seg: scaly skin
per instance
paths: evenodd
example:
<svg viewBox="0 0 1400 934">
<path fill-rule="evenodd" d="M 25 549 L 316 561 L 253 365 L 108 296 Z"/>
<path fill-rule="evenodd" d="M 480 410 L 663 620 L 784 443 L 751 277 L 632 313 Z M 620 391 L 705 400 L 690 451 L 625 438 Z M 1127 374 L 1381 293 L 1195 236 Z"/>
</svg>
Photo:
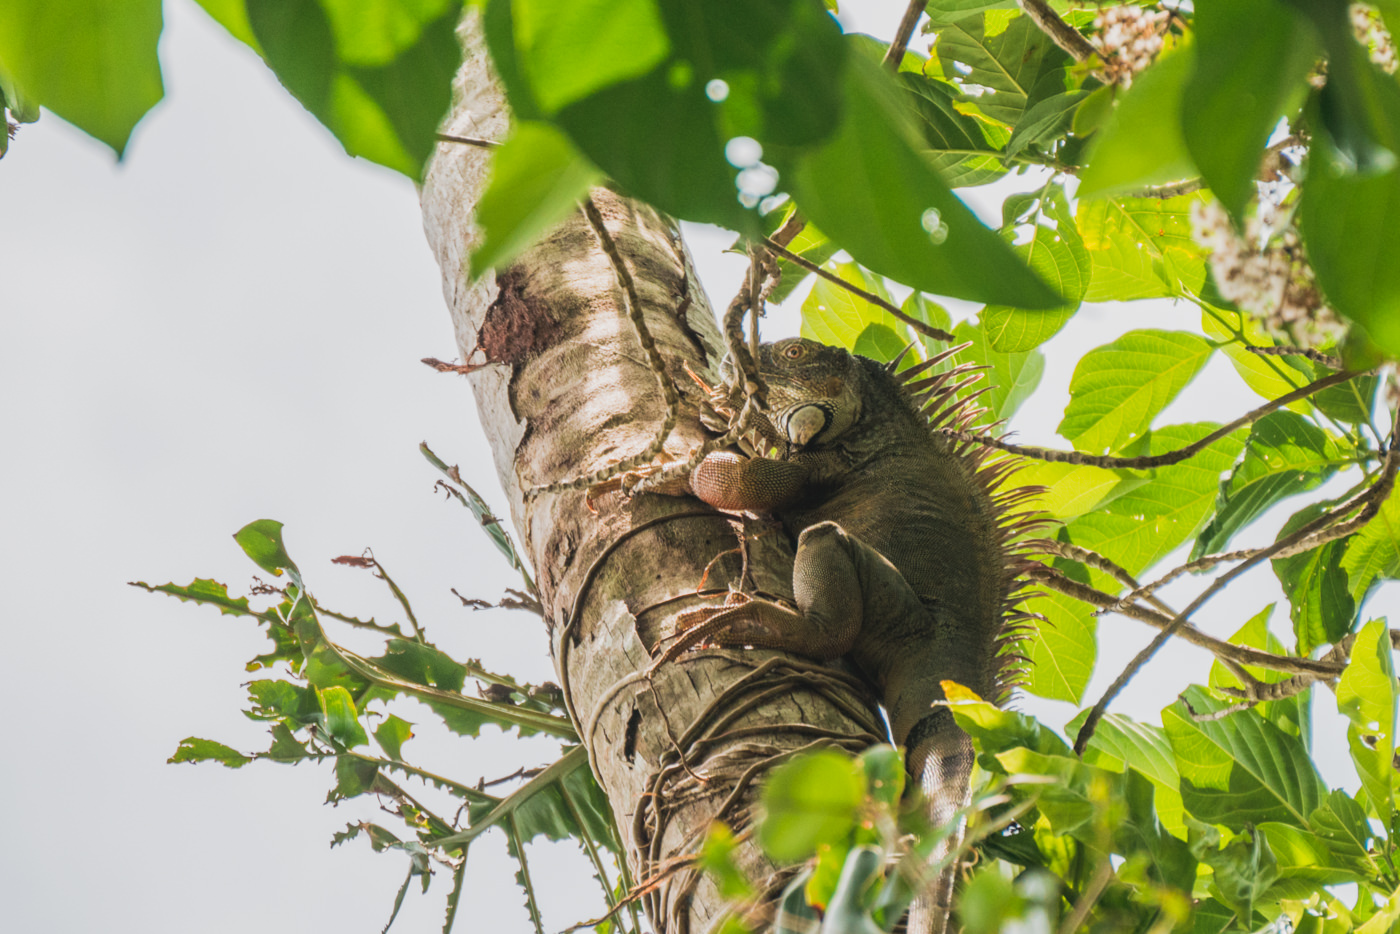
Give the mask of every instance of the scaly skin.
<svg viewBox="0 0 1400 934">
<path fill-rule="evenodd" d="M 777 514 L 798 541 L 793 574 L 797 611 L 756 598 L 731 606 L 693 611 L 681 620 L 685 634 L 662 658 L 671 660 L 701 640 L 776 648 L 819 659 L 848 658 L 876 688 L 890 716 L 894 741 L 906 749 L 907 768 L 922 786 L 935 825 L 949 825 L 966 804 L 974 751 L 946 708 L 930 706 L 944 697 L 941 681 L 956 681 L 988 699 L 1000 701 L 1009 681 L 1003 648 L 1021 561 L 1006 542 L 1029 524 L 1023 517 L 1005 515 L 1010 499 L 989 493 L 1001 474 L 980 466 L 980 456 L 931 430 L 930 422 L 967 421 L 966 407 L 948 404 L 959 372 L 911 383 L 871 360 L 807 340 L 792 339 L 760 347 L 759 368 L 769 387 L 769 426 L 792 446 L 784 460 L 716 452 L 701 462 L 688 479 L 689 491 L 722 510 Z M 957 867 L 949 867 L 916 904 L 910 916 L 910 932 L 944 931 Z M 950 853 L 962 836 L 952 832 L 935 859 Z M 681 492 L 672 481 L 658 492 Z"/>
</svg>

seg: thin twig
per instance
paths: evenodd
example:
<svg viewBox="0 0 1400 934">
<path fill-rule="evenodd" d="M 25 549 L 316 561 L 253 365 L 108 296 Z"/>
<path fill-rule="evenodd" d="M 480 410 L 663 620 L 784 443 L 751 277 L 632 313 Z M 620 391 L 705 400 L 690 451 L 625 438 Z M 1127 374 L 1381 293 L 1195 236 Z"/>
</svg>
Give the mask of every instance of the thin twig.
<svg viewBox="0 0 1400 934">
<path fill-rule="evenodd" d="M 501 146 L 500 142 L 478 138 L 462 136 L 452 134 L 438 133 L 435 138 L 441 142 L 446 142 L 463 144 L 480 148 L 493 149 Z"/>
<path fill-rule="evenodd" d="M 896 306 L 877 295 L 860 288 L 799 255 L 788 250 L 770 238 L 764 238 L 764 244 L 789 261 L 823 278 L 881 308 L 907 324 L 916 331 L 935 340 L 951 342 L 957 339 L 951 333 L 932 326 L 911 316 Z"/>
<path fill-rule="evenodd" d="M 1058 46 L 1078 62 L 1083 62 L 1098 55 L 1098 50 L 1077 30 L 1070 26 L 1043 0 L 1018 0 L 1019 5 L 1024 13 Z"/>
<path fill-rule="evenodd" d="M 1365 374 L 1361 372 L 1345 370 L 1324 377 L 1272 400 L 1184 447 L 1158 455 L 1131 457 L 1093 455 L 1075 451 L 1063 451 L 1012 444 L 993 437 L 956 429 L 942 429 L 943 434 L 958 440 L 977 444 L 1044 461 L 1094 466 L 1110 469 L 1149 469 L 1177 464 L 1192 457 L 1224 437 L 1297 400 Z"/>
<path fill-rule="evenodd" d="M 1341 370 L 1344 366 L 1343 361 L 1337 357 L 1312 348 L 1307 348 L 1284 346 L 1263 346 L 1245 345 L 1245 350 L 1251 353 L 1262 356 L 1301 356 L 1334 370 Z"/>
<path fill-rule="evenodd" d="M 1371 487 L 1340 508 L 1306 524 L 1267 548 L 1261 549 L 1252 557 L 1219 577 L 1182 611 L 1129 664 L 1090 711 L 1076 738 L 1075 753 L 1081 756 L 1098 723 L 1110 704 L 1129 682 L 1155 654 L 1189 619 L 1192 614 L 1229 583 L 1263 561 L 1306 539 L 1335 522 L 1338 515 L 1364 506 L 1360 519 L 1367 522 L 1379 510 L 1381 503 L 1393 487 L 1396 468 L 1400 460 L 1393 446 L 1387 453 L 1385 470 Z"/>
<path fill-rule="evenodd" d="M 1322 678 L 1337 677 L 1343 668 L 1325 661 L 1292 656 L 1282 656 L 1245 646 L 1234 645 L 1209 635 L 1189 623 L 1185 623 L 1174 633 L 1177 638 L 1211 652 L 1223 661 L 1229 660 L 1239 664 L 1296 674 L 1316 675 Z M 1114 605 L 1116 598 L 1088 585 L 1071 580 L 1055 569 L 1043 566 L 1029 570 L 1028 579 L 1058 593 L 1104 609 Z M 1137 605 L 1129 605 L 1114 611 L 1163 631 L 1170 626 L 1175 616 Z"/>
<path fill-rule="evenodd" d="M 1102 896 L 1108 885 L 1114 878 L 1113 865 L 1106 856 L 1099 864 L 1092 878 L 1082 892 L 1070 913 L 1065 918 L 1058 930 L 1058 934 L 1075 934 L 1081 927 L 1092 909 Z"/>
<path fill-rule="evenodd" d="M 911 0 L 898 26 L 894 37 L 882 61 L 883 64 L 898 72 L 909 42 L 929 0 Z"/>
</svg>

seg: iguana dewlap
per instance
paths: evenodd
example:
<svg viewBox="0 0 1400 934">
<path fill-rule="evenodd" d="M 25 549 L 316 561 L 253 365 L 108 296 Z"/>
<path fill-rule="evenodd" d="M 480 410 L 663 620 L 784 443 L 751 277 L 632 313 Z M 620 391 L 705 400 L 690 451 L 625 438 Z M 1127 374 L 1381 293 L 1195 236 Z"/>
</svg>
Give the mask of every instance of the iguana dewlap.
<svg viewBox="0 0 1400 934">
<path fill-rule="evenodd" d="M 984 448 L 960 444 L 937 432 L 940 425 L 960 426 L 972 418 L 967 403 L 951 402 L 966 368 L 916 381 L 912 379 L 947 354 L 898 375 L 872 360 L 804 339 L 790 339 L 760 347 L 758 369 L 768 385 L 768 432 L 790 444 L 790 454 L 781 459 L 717 452 L 704 459 L 689 476 L 689 491 L 722 510 L 776 514 L 798 540 L 793 581 L 797 611 L 763 600 L 688 613 L 686 637 L 666 654 L 672 658 L 702 637 L 722 643 L 777 648 L 819 659 L 848 658 L 875 686 L 889 715 L 894 740 L 906 749 L 907 766 L 929 800 L 931 819 L 946 826 L 967 802 L 973 751 L 946 707 L 931 706 L 944 697 L 941 681 L 952 680 L 995 702 L 1001 700 L 1011 680 L 1005 644 L 1014 631 L 1012 606 L 1023 560 L 1010 541 L 1031 523 L 1026 517 L 1008 515 L 1009 507 L 1029 492 L 991 493 L 1008 468 L 982 466 Z M 943 930 L 955 872 L 948 871 L 911 915 L 909 931 Z"/>
</svg>

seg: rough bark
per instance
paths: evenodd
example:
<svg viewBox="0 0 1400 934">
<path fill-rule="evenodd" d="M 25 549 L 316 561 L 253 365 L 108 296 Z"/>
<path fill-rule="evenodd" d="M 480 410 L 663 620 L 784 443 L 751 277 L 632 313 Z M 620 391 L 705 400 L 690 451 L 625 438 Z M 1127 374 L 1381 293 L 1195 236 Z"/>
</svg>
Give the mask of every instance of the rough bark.
<svg viewBox="0 0 1400 934">
<path fill-rule="evenodd" d="M 463 263 L 476 236 L 471 211 L 485 184 L 490 152 L 464 145 L 442 144 L 430 168 L 422 195 L 426 233 L 440 263 L 462 361 L 494 363 L 469 377 L 523 550 L 534 564 L 559 677 L 597 777 L 612 805 L 634 879 L 649 891 L 642 903 L 658 932 L 705 932 L 724 913 L 724 902 L 688 861 L 716 817 L 742 831 L 761 775 L 797 750 L 826 742 L 859 751 L 884 734 L 873 700 L 855 680 L 837 670 L 773 651 L 696 651 L 642 678 L 677 613 L 721 598 L 729 585 L 790 600 L 792 547 L 780 527 L 724 516 L 696 501 L 655 496 L 603 499 L 592 513 L 581 490 L 530 496 L 531 487 L 587 474 L 646 448 L 665 415 L 663 401 L 627 315 L 614 271 L 583 215 L 577 213 L 502 273 L 469 283 Z M 719 330 L 672 221 L 600 188 L 593 196 L 637 284 L 646 320 L 682 398 L 679 423 L 666 443 L 665 457 L 682 458 L 705 437 L 696 415 L 700 394 L 681 369 L 683 361 L 704 372 L 723 355 Z M 454 109 L 444 132 L 500 140 L 508 130 L 508 117 L 485 53 L 469 25 Z M 786 878 L 746 839 L 739 862 L 774 895 Z"/>
</svg>

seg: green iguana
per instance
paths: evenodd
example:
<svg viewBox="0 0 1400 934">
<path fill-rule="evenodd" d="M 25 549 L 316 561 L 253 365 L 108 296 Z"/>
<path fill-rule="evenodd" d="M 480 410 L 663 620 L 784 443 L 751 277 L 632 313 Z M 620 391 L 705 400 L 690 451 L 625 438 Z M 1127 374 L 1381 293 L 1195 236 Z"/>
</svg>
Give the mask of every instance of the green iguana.
<svg viewBox="0 0 1400 934">
<path fill-rule="evenodd" d="M 1003 700 L 1019 668 L 1006 648 L 1026 616 L 1015 611 L 1025 558 L 1015 539 L 1037 523 L 1030 515 L 1010 512 L 1039 489 L 992 492 L 1013 466 L 1006 461 L 984 466 L 986 448 L 958 442 L 937 431 L 943 426 L 963 427 L 977 415 L 969 399 L 954 402 L 957 391 L 979 376 L 967 365 L 924 379 L 915 378 L 955 353 L 951 350 L 895 376 L 895 368 L 803 338 L 761 345 L 757 366 L 768 387 L 765 434 L 788 451 L 781 459 L 715 451 L 684 477 L 663 479 L 667 471 L 639 483 L 636 491 L 690 492 L 723 511 L 776 514 L 797 540 L 793 582 L 797 610 L 764 600 L 690 611 L 679 623 L 685 635 L 662 656 L 671 660 L 703 639 L 726 644 L 778 648 L 821 660 L 845 656 L 875 687 L 888 713 L 894 741 L 905 749 L 908 769 L 924 791 L 935 826 L 950 824 L 968 801 L 973 750 L 946 707 L 930 705 L 944 697 L 941 681 L 952 680 L 997 703 Z M 912 909 L 909 932 L 943 931 L 957 869 L 950 867 Z M 958 829 L 935 857 L 946 855 L 962 838 Z"/>
</svg>

